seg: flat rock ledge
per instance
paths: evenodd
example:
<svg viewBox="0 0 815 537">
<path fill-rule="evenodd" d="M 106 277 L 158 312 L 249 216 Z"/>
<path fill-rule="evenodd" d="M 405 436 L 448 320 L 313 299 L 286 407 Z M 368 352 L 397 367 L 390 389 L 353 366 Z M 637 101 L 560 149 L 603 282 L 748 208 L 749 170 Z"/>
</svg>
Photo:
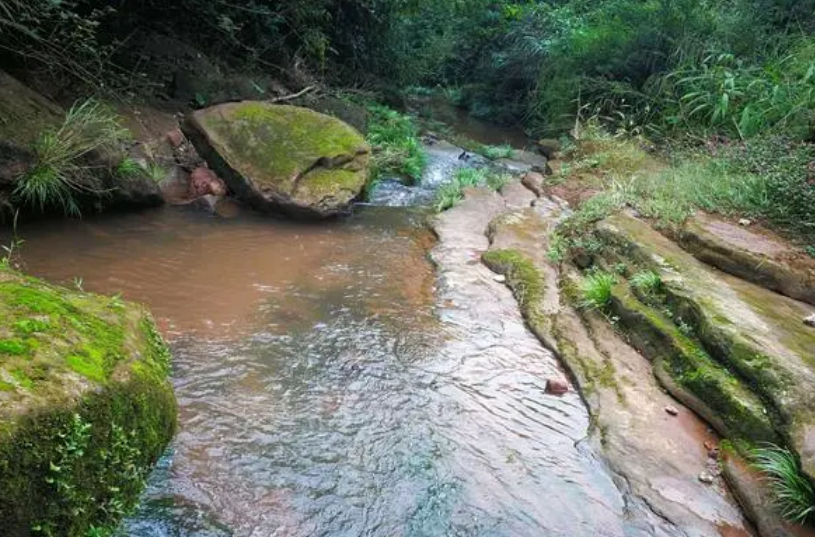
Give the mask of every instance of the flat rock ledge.
<svg viewBox="0 0 815 537">
<path fill-rule="evenodd" d="M 624 276 L 629 277 L 638 271 L 650 271 L 659 275 L 661 290 L 648 296 L 630 287 L 622 276 L 614 290 L 612 307 L 635 346 L 653 361 L 658 374 L 665 375 L 665 384 L 676 383 L 670 389 L 713 425 L 723 435 L 731 439 L 789 445 L 800 455 L 803 469 L 810 477 L 815 477 L 815 356 L 815 333 L 800 321 L 812 309 L 807 305 L 708 267 L 642 221 L 625 214 L 618 214 L 598 224 L 596 233 L 603 246 L 599 263 L 609 267 L 626 266 Z"/>
<path fill-rule="evenodd" d="M 795 299 L 815 305 L 815 258 L 796 248 L 771 232 L 737 225 L 711 215 L 699 214 L 692 218 L 673 236 L 681 246 L 700 260 L 723 271 Z"/>
<path fill-rule="evenodd" d="M 546 198 L 537 199 L 532 206 L 520 207 L 516 193 L 508 202 L 507 209 L 493 220 L 489 227 L 490 248 L 482 257 L 487 266 L 506 277 L 507 284 L 513 291 L 530 328 L 546 346 L 556 353 L 575 379 L 594 421 L 592 441 L 619 479 L 621 491 L 625 491 L 629 506 L 644 505 L 661 519 L 658 527 L 652 526 L 649 534 L 688 536 L 712 536 L 728 530 L 734 535 L 750 535 L 749 526 L 721 478 L 716 477 L 713 484 L 702 483 L 698 476 L 715 463 L 705 445 L 716 445 L 717 439 L 692 411 L 680 405 L 664 391 L 653 374 L 651 362 L 620 338 L 614 328 L 599 314 L 580 311 L 570 304 L 569 293 L 581 277 L 578 272 L 551 261 L 547 255 L 551 234 L 565 215 L 565 210 L 557 203 Z M 676 411 L 676 415 L 666 412 L 666 407 Z M 515 193 L 511 187 L 505 193 Z"/>
<path fill-rule="evenodd" d="M 176 425 L 176 403 L 169 379 L 170 353 L 145 308 L 113 298 L 60 288 L 6 269 L 0 269 L 0 526 L 4 535 L 25 536 L 35 532 L 52 535 L 88 535 L 92 527 L 102 531 L 115 528 L 123 515 L 136 505 L 147 475 L 172 438 Z"/>
</svg>

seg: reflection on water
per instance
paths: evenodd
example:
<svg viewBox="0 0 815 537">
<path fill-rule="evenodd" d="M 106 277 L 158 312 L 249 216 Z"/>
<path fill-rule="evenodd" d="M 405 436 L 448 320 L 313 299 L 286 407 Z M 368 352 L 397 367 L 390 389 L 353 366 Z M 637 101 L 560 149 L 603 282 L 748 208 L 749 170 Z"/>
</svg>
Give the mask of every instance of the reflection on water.
<svg viewBox="0 0 815 537">
<path fill-rule="evenodd" d="M 245 215 L 225 221 L 190 211 L 169 209 L 133 215 L 21 228 L 27 271 L 56 282 L 81 277 L 86 290 L 116 293 L 150 304 L 172 344 L 175 360 L 174 382 L 180 405 L 180 432 L 151 480 L 140 510 L 123 525 L 122 535 L 150 537 L 295 536 L 526 536 L 623 535 L 622 504 L 604 469 L 578 446 L 589 424 L 585 410 L 574 393 L 561 399 L 544 395 L 545 377 L 557 370 L 553 358 L 526 331 L 508 292 L 490 280 L 488 273 L 438 284 L 426 252 L 430 241 L 418 215 L 402 209 L 366 209 L 350 219 L 317 226 L 303 226 Z"/>
</svg>

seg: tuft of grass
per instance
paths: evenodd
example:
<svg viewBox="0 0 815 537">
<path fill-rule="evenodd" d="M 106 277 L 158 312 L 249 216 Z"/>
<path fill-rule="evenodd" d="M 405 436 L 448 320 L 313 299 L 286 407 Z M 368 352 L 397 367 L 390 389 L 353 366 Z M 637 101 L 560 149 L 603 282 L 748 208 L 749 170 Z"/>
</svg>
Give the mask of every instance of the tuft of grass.
<svg viewBox="0 0 815 537">
<path fill-rule="evenodd" d="M 514 150 L 511 146 L 507 145 L 494 146 L 490 145 L 481 145 L 477 151 L 480 154 L 486 158 L 493 161 L 505 158 L 512 158 L 514 154 Z"/>
<path fill-rule="evenodd" d="M 583 282 L 580 289 L 581 295 L 579 306 L 584 309 L 591 310 L 603 310 L 611 303 L 613 287 L 617 283 L 615 275 L 598 271 L 588 275 Z"/>
<path fill-rule="evenodd" d="M 801 470 L 800 464 L 795 455 L 788 450 L 774 445 L 769 445 L 765 447 L 754 449 L 752 453 L 753 465 L 764 473 L 775 498 L 776 506 L 784 518 L 795 523 L 802 524 L 812 521 L 815 510 L 815 490 L 811 481 Z"/>
<path fill-rule="evenodd" d="M 62 125 L 58 128 L 42 132 L 32 147 L 36 159 L 33 168 L 18 178 L 13 194 L 15 199 L 26 205 L 37 207 L 42 211 L 51 206 L 60 207 L 67 214 L 80 215 L 76 195 L 83 192 L 100 192 L 95 166 L 89 162 L 92 153 L 116 147 L 128 136 L 128 131 L 120 125 L 118 116 L 112 110 L 92 99 L 75 104 L 68 112 Z"/>
<path fill-rule="evenodd" d="M 644 271 L 638 273 L 631 277 L 630 281 L 631 285 L 645 295 L 650 297 L 658 294 L 662 291 L 663 283 L 660 276 L 656 273 L 652 271 Z"/>
<path fill-rule="evenodd" d="M 439 188 L 436 195 L 436 199 L 435 208 L 437 212 L 441 212 L 450 208 L 457 204 L 463 197 L 463 190 L 467 188 L 483 186 L 494 190 L 498 190 L 511 180 L 511 175 L 496 172 L 485 168 L 463 168 L 456 171 L 452 181 Z"/>
<path fill-rule="evenodd" d="M 395 174 L 406 178 L 415 183 L 420 181 L 427 162 L 427 157 L 420 140 L 418 127 L 410 117 L 380 105 L 369 105 L 370 119 L 368 130 L 367 139 L 373 148 L 373 167 L 372 182 L 384 174 Z"/>
<path fill-rule="evenodd" d="M 442 212 L 453 207 L 463 199 L 462 188 L 454 183 L 449 183 L 440 187 L 436 194 L 435 208 L 436 212 Z"/>
<path fill-rule="evenodd" d="M 168 177 L 169 171 L 165 168 L 155 162 L 150 162 L 144 170 L 144 174 L 155 183 L 159 183 Z"/>
<path fill-rule="evenodd" d="M 126 178 L 137 177 L 143 174 L 144 170 L 140 164 L 136 160 L 131 157 L 125 157 L 119 164 L 116 169 L 117 176 Z"/>
</svg>

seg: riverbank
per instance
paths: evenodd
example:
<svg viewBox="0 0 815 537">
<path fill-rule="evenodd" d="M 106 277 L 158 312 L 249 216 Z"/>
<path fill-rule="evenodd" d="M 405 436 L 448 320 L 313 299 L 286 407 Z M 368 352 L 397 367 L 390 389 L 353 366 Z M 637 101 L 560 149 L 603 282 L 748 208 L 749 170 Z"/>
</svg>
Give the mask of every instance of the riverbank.
<svg viewBox="0 0 815 537">
<path fill-rule="evenodd" d="M 792 417 L 798 407 L 810 409 L 806 387 L 810 364 L 815 332 L 806 324 L 812 306 L 763 289 L 760 284 L 807 301 L 807 294 L 791 282 L 809 282 L 815 265 L 804 250 L 749 222 L 733 222 L 699 215 L 683 227 L 652 212 L 652 221 L 613 215 L 618 210 L 642 209 L 669 190 L 627 198 L 625 181 L 635 184 L 639 176 L 670 173 L 667 166 L 630 141 L 616 142 L 609 138 L 592 147 L 593 140 L 576 149 L 581 162 L 557 162 L 555 175 L 545 179 L 544 188 L 512 202 L 515 194 L 505 193 L 506 210 L 489 224 L 490 249 L 482 257 L 486 264 L 507 278 L 533 331 L 564 361 L 580 387 L 595 420 L 594 438 L 614 469 L 627 478 L 627 486 L 678 527 L 695 527 L 710 511 L 686 500 L 724 489 L 722 469 L 762 535 L 799 535 L 809 531 L 781 522 L 776 496 L 780 489 L 745 474 L 739 456 L 751 458 L 763 441 L 792 447 L 804 464 L 796 470 L 806 483 L 809 452 L 806 432 L 785 429 L 789 425 L 805 428 L 811 411 Z M 750 284 L 701 267 L 703 262 L 748 279 Z M 677 239 L 689 252 L 649 228 L 653 225 Z M 477 204 L 478 196 L 470 191 L 462 206 Z M 709 426 L 729 441 L 721 443 L 709 435 Z M 682 487 L 696 487 L 697 492 L 682 491 Z M 753 366 L 763 371 L 757 376 L 751 373 Z"/>
</svg>

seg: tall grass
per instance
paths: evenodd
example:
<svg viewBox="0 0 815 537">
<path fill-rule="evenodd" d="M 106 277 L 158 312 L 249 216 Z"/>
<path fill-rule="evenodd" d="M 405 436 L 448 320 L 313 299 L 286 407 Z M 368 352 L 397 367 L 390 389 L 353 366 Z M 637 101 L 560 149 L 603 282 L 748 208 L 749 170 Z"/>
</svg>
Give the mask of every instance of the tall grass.
<svg viewBox="0 0 815 537">
<path fill-rule="evenodd" d="M 776 505 L 783 517 L 788 520 L 801 524 L 811 522 L 815 513 L 815 489 L 809 478 L 802 473 L 798 459 L 789 450 L 771 445 L 753 450 L 753 464 L 764 473 L 774 496 Z"/>
<path fill-rule="evenodd" d="M 112 110 L 92 99 L 74 105 L 67 113 L 61 126 L 41 133 L 32 148 L 36 160 L 33 168 L 20 177 L 13 192 L 14 198 L 23 204 L 44 210 L 49 207 L 59 207 L 67 214 L 80 215 L 80 210 L 77 201 L 77 195 L 84 192 L 99 193 L 100 189 L 98 178 L 99 166 L 92 162 L 94 153 L 117 147 L 129 134 L 120 124 L 118 117 Z"/>
<path fill-rule="evenodd" d="M 420 180 L 427 162 L 427 157 L 420 141 L 418 128 L 410 117 L 384 106 L 374 105 L 368 107 L 371 117 L 368 129 L 367 139 L 374 149 L 373 168 L 373 182 L 382 175 L 393 174 L 406 178 L 415 184 Z"/>
<path fill-rule="evenodd" d="M 764 62 L 757 62 L 749 58 L 740 58 L 729 52 L 709 54 L 697 61 L 686 64 L 669 73 L 661 82 L 662 93 L 655 96 L 666 99 L 664 121 L 684 129 L 723 133 L 745 139 L 764 133 L 781 131 L 804 138 L 811 134 L 813 105 L 815 105 L 815 40 L 800 37 L 791 45 L 766 52 Z"/>
</svg>

